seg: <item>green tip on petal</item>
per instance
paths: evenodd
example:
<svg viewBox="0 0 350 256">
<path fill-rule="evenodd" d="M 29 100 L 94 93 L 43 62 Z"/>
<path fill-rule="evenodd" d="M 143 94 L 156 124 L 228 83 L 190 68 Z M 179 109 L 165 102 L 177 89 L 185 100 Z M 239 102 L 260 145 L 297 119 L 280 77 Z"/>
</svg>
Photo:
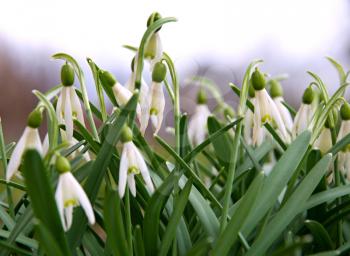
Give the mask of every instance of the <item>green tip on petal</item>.
<svg viewBox="0 0 350 256">
<path fill-rule="evenodd" d="M 40 110 L 38 109 L 34 109 L 29 115 L 27 121 L 27 125 L 32 128 L 37 128 L 41 125 L 42 121 L 42 114 Z"/>
<path fill-rule="evenodd" d="M 252 74 L 251 79 L 251 83 L 254 89 L 257 90 L 261 90 L 265 88 L 266 84 L 266 82 L 264 74 L 260 72 L 258 68 L 256 68 L 254 72 Z"/>
<path fill-rule="evenodd" d="M 206 92 L 202 89 L 200 89 L 197 94 L 197 104 L 206 104 L 207 102 L 207 97 Z"/>
<path fill-rule="evenodd" d="M 304 92 L 302 99 L 302 102 L 305 104 L 311 104 L 314 98 L 314 93 L 315 93 L 311 87 L 308 87 Z"/>
<path fill-rule="evenodd" d="M 156 21 L 162 18 L 162 16 L 157 12 L 153 12 L 149 17 L 147 21 L 147 27 L 148 27 L 154 23 Z M 160 28 L 155 31 L 158 32 L 161 28 L 160 26 Z"/>
<path fill-rule="evenodd" d="M 342 105 L 340 109 L 340 113 L 342 120 L 350 120 L 350 104 L 348 102 L 344 102 L 344 104 Z"/>
<path fill-rule="evenodd" d="M 74 78 L 75 74 L 74 75 L 74 70 L 70 64 L 67 63 L 63 65 L 61 69 L 61 81 L 64 86 L 72 86 L 74 82 Z"/>
<path fill-rule="evenodd" d="M 129 126 L 125 125 L 122 129 L 121 134 L 121 141 L 124 143 L 131 141 L 132 141 L 133 136 L 132 131 Z"/>
<path fill-rule="evenodd" d="M 159 83 L 163 81 L 165 79 L 167 70 L 166 65 L 161 62 L 157 62 L 154 66 L 154 68 L 152 74 L 152 81 L 158 82 Z"/>
<path fill-rule="evenodd" d="M 58 155 L 56 161 L 55 166 L 57 171 L 61 174 L 68 172 L 71 170 L 71 166 L 70 163 L 67 158 L 63 157 L 64 156 Z"/>
<path fill-rule="evenodd" d="M 111 73 L 107 71 L 99 70 L 99 76 L 102 83 L 111 87 L 113 87 L 117 81 L 113 74 L 111 74 Z"/>
<path fill-rule="evenodd" d="M 271 87 L 270 88 L 270 94 L 272 98 L 280 97 L 283 96 L 283 90 L 281 84 L 277 81 L 275 80 L 271 80 L 270 83 Z"/>
</svg>

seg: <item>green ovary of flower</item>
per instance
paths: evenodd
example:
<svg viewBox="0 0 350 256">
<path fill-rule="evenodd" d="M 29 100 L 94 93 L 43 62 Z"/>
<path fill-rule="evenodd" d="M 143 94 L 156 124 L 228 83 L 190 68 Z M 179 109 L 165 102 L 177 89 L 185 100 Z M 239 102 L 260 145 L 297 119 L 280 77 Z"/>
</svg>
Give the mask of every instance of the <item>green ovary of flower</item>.
<svg viewBox="0 0 350 256">
<path fill-rule="evenodd" d="M 345 153 L 346 152 L 350 152 L 350 144 L 346 145 L 344 148 L 343 147 L 341 151 Z"/>
<path fill-rule="evenodd" d="M 158 110 L 154 108 L 151 108 L 150 110 L 150 114 L 153 115 L 158 115 Z"/>
<path fill-rule="evenodd" d="M 261 119 L 261 120 L 263 124 L 268 123 L 272 121 L 272 117 L 268 114 L 264 115 Z"/>
<path fill-rule="evenodd" d="M 138 168 L 135 166 L 130 166 L 128 169 L 128 174 L 133 174 L 131 173 L 135 174 L 139 174 L 140 172 L 139 168 Z"/>
</svg>

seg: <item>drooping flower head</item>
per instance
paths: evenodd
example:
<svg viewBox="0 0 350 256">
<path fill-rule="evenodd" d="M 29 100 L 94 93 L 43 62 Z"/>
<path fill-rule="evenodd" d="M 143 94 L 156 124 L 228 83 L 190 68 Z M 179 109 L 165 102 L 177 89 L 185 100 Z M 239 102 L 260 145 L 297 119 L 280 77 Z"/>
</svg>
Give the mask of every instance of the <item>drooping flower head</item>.
<svg viewBox="0 0 350 256">
<path fill-rule="evenodd" d="M 56 160 L 56 169 L 59 173 L 59 177 L 55 194 L 55 198 L 61 220 L 63 227 L 65 231 L 69 230 L 72 224 L 73 218 L 73 208 L 80 205 L 83 209 L 87 217 L 90 224 L 93 225 L 95 222 L 95 218 L 91 204 L 85 192 L 79 183 L 75 178 L 70 171 L 71 167 L 69 161 L 65 158 L 59 155 Z"/>
<path fill-rule="evenodd" d="M 244 128 L 243 132 L 244 138 L 247 144 L 252 144 L 252 133 L 254 125 L 254 114 L 252 110 L 248 108 L 246 114 L 245 112 L 244 121 Z M 255 98 L 255 91 L 253 87 L 250 82 L 249 87 L 249 92 L 248 90 L 250 100 L 253 106 L 255 106 L 256 99 Z M 263 134 L 258 137 L 264 138 L 264 136 Z M 264 134 L 264 130 L 262 128 L 261 130 Z"/>
<path fill-rule="evenodd" d="M 314 99 L 314 92 L 312 88 L 308 87 L 304 92 L 301 105 L 295 117 L 293 126 L 292 130 L 292 134 L 293 138 L 295 138 L 301 133 L 308 128 L 309 125 L 313 117 L 314 113 L 314 109 L 312 104 Z"/>
<path fill-rule="evenodd" d="M 150 59 L 150 70 L 152 71 L 154 67 L 154 66 L 157 62 L 161 61 L 163 54 L 163 49 L 161 39 L 159 33 L 161 26 L 151 37 L 148 42 L 145 49 L 145 57 Z M 162 18 L 160 14 L 157 12 L 153 12 L 150 16 L 147 21 L 147 27 L 148 27 L 158 20 Z"/>
<path fill-rule="evenodd" d="M 123 144 L 122 152 L 120 160 L 119 175 L 119 179 L 118 190 L 121 199 L 125 193 L 126 184 L 127 184 L 133 196 L 136 196 L 136 190 L 135 175 L 141 173 L 142 176 L 147 188 L 150 193 L 153 193 L 154 188 L 149 172 L 148 168 L 141 154 L 135 145 L 132 140 L 132 131 L 128 126 L 124 126 L 122 132 L 121 137 L 121 141 Z"/>
<path fill-rule="evenodd" d="M 106 85 L 110 86 L 112 89 L 114 95 L 117 102 L 120 106 L 125 106 L 132 96 L 132 92 L 118 82 L 114 75 L 107 71 L 104 71 L 100 70 L 99 72 L 99 76 L 102 82 Z M 137 104 L 136 113 L 139 120 L 141 120 L 141 109 L 139 104 Z"/>
<path fill-rule="evenodd" d="M 154 66 L 154 68 L 152 74 L 152 79 L 150 99 L 151 104 L 150 107 L 150 117 L 153 127 L 155 131 L 154 133 L 157 134 L 160 129 L 162 124 L 165 105 L 165 100 L 162 83 L 166 76 L 166 74 L 167 70 L 165 65 L 161 62 L 157 62 Z"/>
<path fill-rule="evenodd" d="M 188 136 L 191 143 L 195 146 L 203 142 L 208 132 L 207 124 L 207 120 L 210 114 L 210 112 L 206 103 L 207 101 L 206 95 L 204 91 L 205 90 L 200 89 L 197 96 L 197 103 L 194 114 L 189 121 L 188 128 Z"/>
<path fill-rule="evenodd" d="M 283 103 L 284 102 L 283 93 L 283 89 L 280 83 L 276 80 L 270 80 L 270 94 L 272 98 L 276 105 L 277 109 L 279 112 L 286 127 L 287 131 L 291 133 L 293 124 L 293 120 L 289 111 Z"/>
<path fill-rule="evenodd" d="M 28 149 L 36 149 L 42 156 L 43 152 L 42 145 L 38 129 L 41 124 L 42 120 L 42 114 L 40 109 L 36 109 L 30 113 L 27 122 L 27 126 L 14 149 L 7 167 L 6 174 L 6 180 L 9 181 L 13 175 L 17 172 L 20 166 L 23 154 Z"/>
<path fill-rule="evenodd" d="M 63 140 L 71 141 L 73 138 L 73 130 L 74 124 L 73 119 L 75 118 L 83 125 L 85 125 L 82 107 L 73 85 L 74 83 L 74 71 L 72 67 L 67 63 L 62 66 L 61 73 L 61 81 L 63 86 L 59 95 L 56 108 L 56 113 L 59 124 L 65 125 L 65 133 L 63 130 L 61 133 Z"/>
<path fill-rule="evenodd" d="M 337 139 L 337 143 L 338 142 L 350 133 L 350 106 L 348 102 L 345 102 L 342 106 L 340 110 L 340 115 L 342 120 Z M 348 179 L 350 180 L 350 144 L 347 144 L 338 154 L 338 161 L 340 170 L 345 174 L 346 174 Z"/>
<path fill-rule="evenodd" d="M 253 145 L 260 145 L 264 138 L 264 129 L 263 125 L 268 122 L 272 127 L 277 128 L 277 131 L 284 141 L 288 143 L 290 140 L 289 134 L 287 132 L 286 126 L 279 112 L 275 103 L 271 98 L 265 89 L 266 85 L 266 81 L 264 75 L 256 68 L 251 77 L 251 83 L 255 91 L 255 96 L 254 117 L 253 140 Z"/>
<path fill-rule="evenodd" d="M 319 149 L 322 154 L 323 154 L 327 153 L 330 148 L 332 147 L 332 143 L 331 130 L 329 130 L 333 127 L 330 127 L 330 123 L 328 119 L 328 117 L 321 132 L 319 136 L 316 140 L 314 144 L 314 148 L 317 149 Z"/>
</svg>

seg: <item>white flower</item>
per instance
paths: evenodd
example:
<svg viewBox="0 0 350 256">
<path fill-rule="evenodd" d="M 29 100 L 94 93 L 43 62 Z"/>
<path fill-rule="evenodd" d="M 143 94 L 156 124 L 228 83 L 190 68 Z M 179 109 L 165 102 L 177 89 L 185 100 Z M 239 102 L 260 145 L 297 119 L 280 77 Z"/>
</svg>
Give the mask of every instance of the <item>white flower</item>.
<svg viewBox="0 0 350 256">
<path fill-rule="evenodd" d="M 193 115 L 189 121 L 188 130 L 188 136 L 190 141 L 194 146 L 199 144 L 204 141 L 207 134 L 207 120 L 210 114 L 210 112 L 206 104 L 197 104 L 194 115 Z"/>
<path fill-rule="evenodd" d="M 254 113 L 248 108 L 245 114 L 244 119 L 244 126 L 243 135 L 245 140 L 247 144 L 252 144 L 252 131 L 254 124 Z M 250 100 L 253 105 L 255 106 L 255 98 L 251 98 Z M 260 144 L 262 143 L 257 143 Z"/>
<path fill-rule="evenodd" d="M 120 84 L 119 82 L 115 82 L 115 83 L 112 87 L 113 92 L 115 97 L 117 101 L 120 106 L 125 106 L 132 96 L 132 92 L 125 87 Z M 140 122 L 141 120 L 141 109 L 139 104 L 137 104 L 136 113 L 139 120 Z"/>
<path fill-rule="evenodd" d="M 150 45 L 152 49 L 152 53 L 150 53 L 154 56 L 151 56 L 150 65 L 150 70 L 152 71 L 154 67 L 154 65 L 162 59 L 163 55 L 163 49 L 162 42 L 160 37 L 159 32 L 157 32 L 153 34 L 149 42 L 149 46 Z"/>
<path fill-rule="evenodd" d="M 312 105 L 310 104 L 301 103 L 301 105 L 295 117 L 294 122 L 292 129 L 292 134 L 293 138 L 295 138 L 301 133 L 308 128 L 308 126 L 310 123 L 313 117 L 314 112 L 313 109 Z"/>
<path fill-rule="evenodd" d="M 272 126 L 277 128 L 279 134 L 286 143 L 290 141 L 289 135 L 287 132 L 285 125 L 279 112 L 274 102 L 268 94 L 265 88 L 263 89 L 255 91 L 255 96 L 256 102 L 254 110 L 254 116 L 253 139 L 253 145 L 260 145 L 264 138 L 264 133 L 263 129 L 264 129 L 263 125 L 266 123 L 270 123 Z"/>
<path fill-rule="evenodd" d="M 144 134 L 148 124 L 149 118 L 150 99 L 149 94 L 149 87 L 142 77 L 141 79 L 140 96 L 139 100 L 141 109 L 140 130 L 141 134 Z M 125 86 L 129 91 L 133 91 L 135 88 L 135 72 L 132 72 Z M 133 69 L 136 70 L 136 67 Z"/>
<path fill-rule="evenodd" d="M 346 174 L 348 179 L 350 179 L 350 145 L 347 145 L 343 150 L 338 153 L 338 161 L 340 170 L 345 174 Z M 337 139 L 337 143 L 338 142 L 350 133 L 350 120 L 342 120 Z"/>
<path fill-rule="evenodd" d="M 154 134 L 157 134 L 160 129 L 162 124 L 165 105 L 165 99 L 163 89 L 163 87 L 161 83 L 153 81 L 151 85 L 151 93 L 150 97 L 151 97 L 150 113 L 150 117 L 153 127 L 155 130 Z"/>
<path fill-rule="evenodd" d="M 132 141 L 128 141 L 123 144 L 123 148 L 120 162 L 119 175 L 119 182 L 118 187 L 120 198 L 124 196 L 126 185 L 127 182 L 132 196 L 136 196 L 135 174 L 141 173 L 141 174 L 150 193 L 154 193 L 154 187 L 152 182 L 150 176 L 147 166 L 141 154 L 136 147 Z"/>
<path fill-rule="evenodd" d="M 27 149 L 35 149 L 42 155 L 43 151 L 41 141 L 39 134 L 38 129 L 27 126 L 24 131 L 17 144 L 12 154 L 7 168 L 6 175 L 6 180 L 9 181 L 14 174 L 18 171 L 19 166 L 20 166 L 23 154 Z"/>
<path fill-rule="evenodd" d="M 55 197 L 62 223 L 65 231 L 69 230 L 71 226 L 73 217 L 73 208 L 76 206 L 81 205 L 87 217 L 89 222 L 91 225 L 95 223 L 95 218 L 91 204 L 85 192 L 81 186 L 76 180 L 70 171 L 60 174 L 55 195 Z"/>
<path fill-rule="evenodd" d="M 332 146 L 331 132 L 329 128 L 325 127 L 324 127 L 321 132 L 321 133 L 315 142 L 314 147 L 315 148 L 320 150 L 322 154 L 326 153 Z"/>
<path fill-rule="evenodd" d="M 280 96 L 278 97 L 273 98 L 273 102 L 274 101 L 277 108 L 288 131 L 290 132 L 292 131 L 293 121 L 291 115 L 289 111 L 282 102 L 285 100 L 281 97 L 283 96 Z"/>
<path fill-rule="evenodd" d="M 78 97 L 73 86 L 63 86 L 59 97 L 57 102 L 56 113 L 59 124 L 64 124 L 66 128 L 66 131 L 61 133 L 64 140 L 72 141 L 73 137 L 73 128 L 74 124 L 73 122 L 73 118 L 77 118 L 80 123 L 85 126 L 84 118 L 83 115 L 83 111 Z"/>
</svg>

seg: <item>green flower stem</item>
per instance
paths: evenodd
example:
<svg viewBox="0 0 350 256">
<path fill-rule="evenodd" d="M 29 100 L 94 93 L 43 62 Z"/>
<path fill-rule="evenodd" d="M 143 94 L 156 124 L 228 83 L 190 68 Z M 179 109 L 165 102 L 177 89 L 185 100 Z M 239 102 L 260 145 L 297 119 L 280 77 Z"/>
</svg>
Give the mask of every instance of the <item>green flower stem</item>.
<svg viewBox="0 0 350 256">
<path fill-rule="evenodd" d="M 229 207 L 230 206 L 231 196 L 235 172 L 237 161 L 238 152 L 240 143 L 240 138 L 242 130 L 242 122 L 240 122 L 237 126 L 235 133 L 233 144 L 232 157 L 229 164 L 228 169 L 228 174 L 225 189 L 224 195 L 223 202 L 222 216 L 220 226 L 220 232 L 221 234 L 224 230 L 227 224 L 227 219 Z"/>
<path fill-rule="evenodd" d="M 77 62 L 74 58 L 67 54 L 63 53 L 58 53 L 52 56 L 55 59 L 61 59 L 71 63 L 78 77 L 80 83 L 83 99 L 83 101 L 89 124 L 95 139 L 99 142 L 101 142 L 100 141 L 95 123 L 93 117 L 90 105 L 86 87 L 84 75 L 82 70 Z"/>
<path fill-rule="evenodd" d="M 0 147 L 3 169 L 5 174 L 7 170 L 7 159 L 6 150 L 3 132 L 2 123 L 1 118 L 0 117 Z M 14 207 L 12 197 L 12 192 L 10 186 L 6 185 L 7 200 L 9 205 L 9 210 L 11 217 L 15 218 Z"/>
<path fill-rule="evenodd" d="M 126 223 L 126 231 L 128 247 L 129 247 L 128 250 L 131 256 L 133 255 L 132 236 L 132 225 L 131 221 L 130 202 L 130 194 L 128 189 L 126 189 L 125 200 L 125 205 Z"/>
</svg>

